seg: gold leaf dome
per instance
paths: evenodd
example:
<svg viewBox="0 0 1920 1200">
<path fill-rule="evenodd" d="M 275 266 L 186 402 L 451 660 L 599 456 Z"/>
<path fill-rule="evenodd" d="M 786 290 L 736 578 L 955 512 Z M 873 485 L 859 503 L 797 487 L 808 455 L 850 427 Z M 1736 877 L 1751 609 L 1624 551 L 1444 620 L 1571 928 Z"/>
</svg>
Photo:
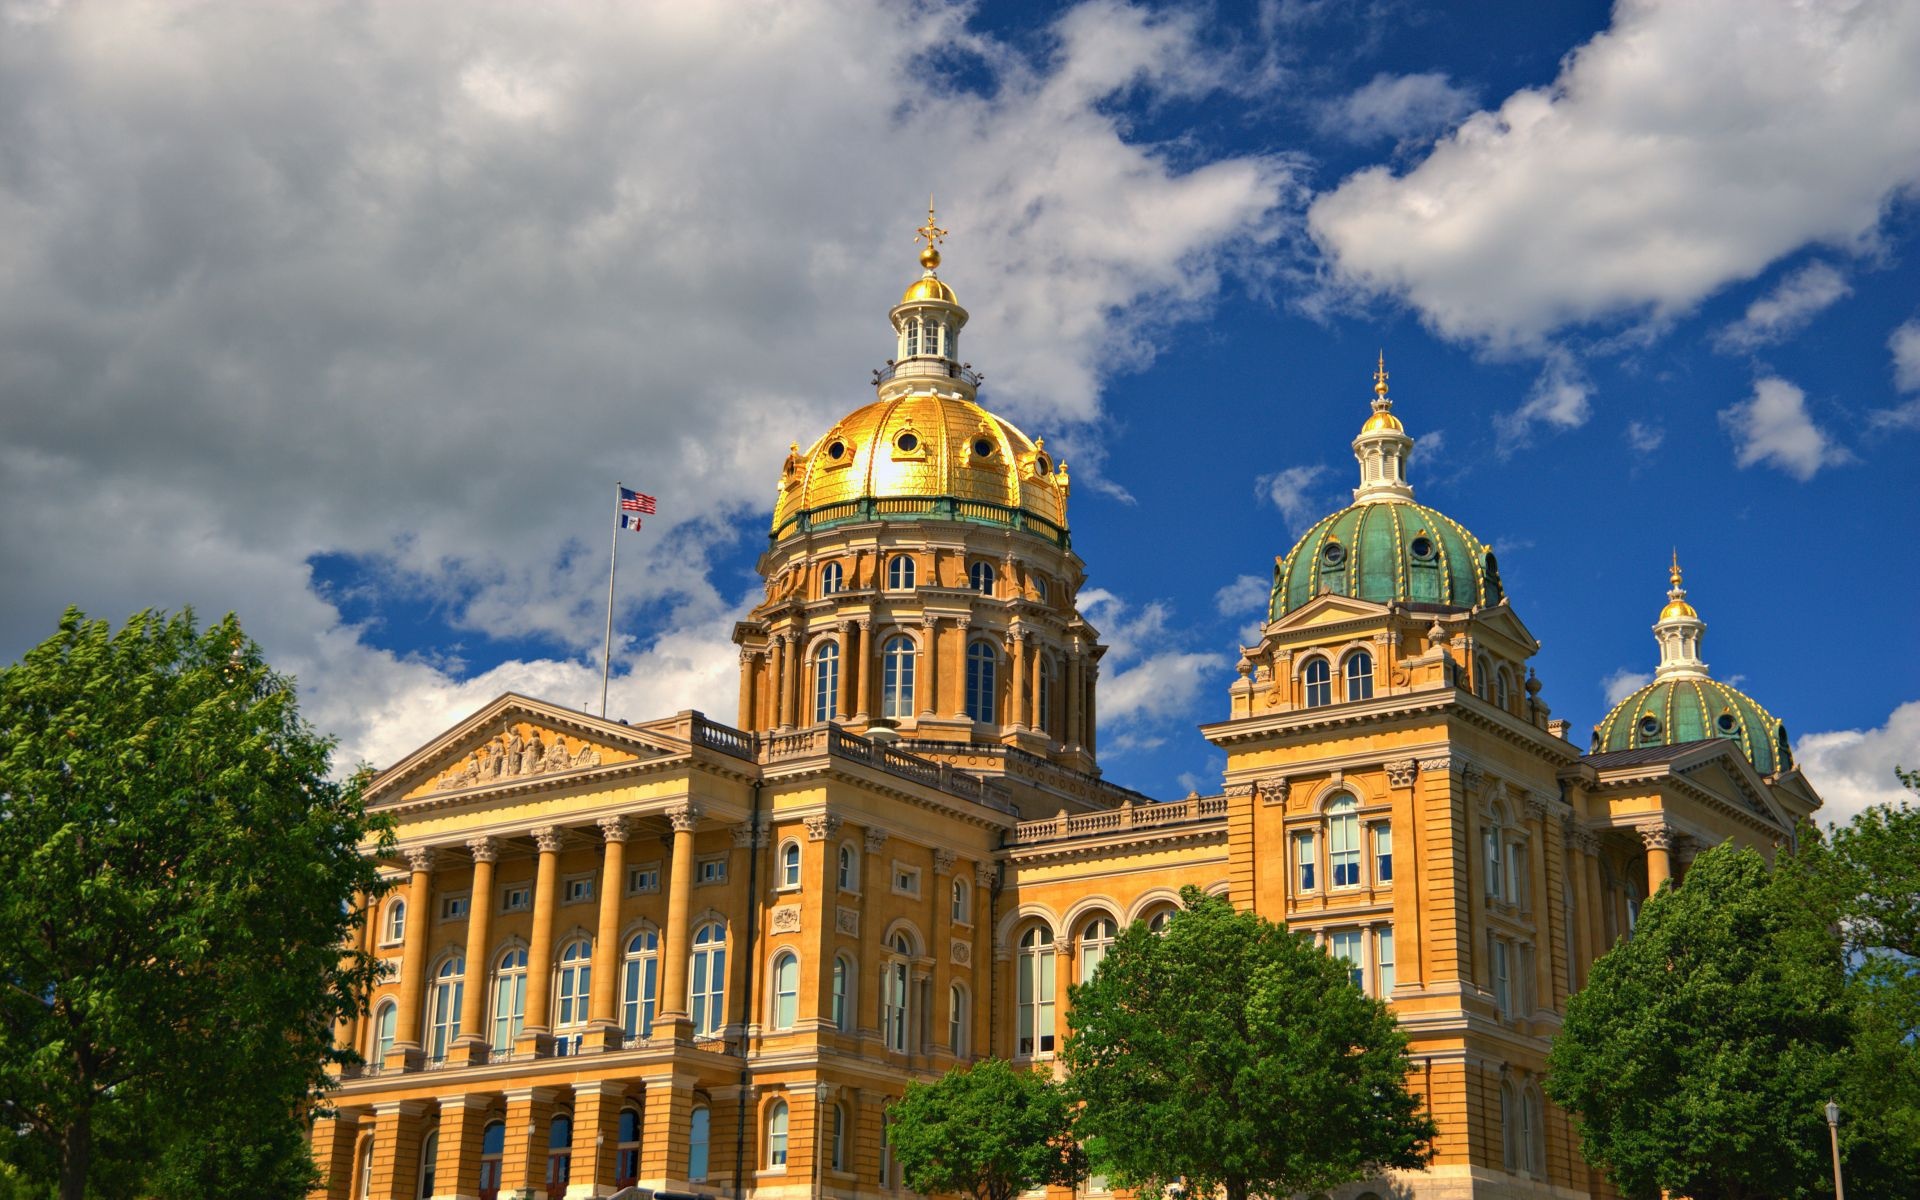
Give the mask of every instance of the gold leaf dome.
<svg viewBox="0 0 1920 1200">
<path fill-rule="evenodd" d="M 1057 465 L 1042 443 L 971 400 L 946 394 L 911 393 L 875 401 L 845 416 L 803 453 L 796 447 L 785 463 L 771 529 L 776 540 L 806 529 L 852 521 L 941 519 L 1024 528 L 1065 544 L 1068 479 L 1064 463 Z"/>
<path fill-rule="evenodd" d="M 948 285 L 929 272 L 921 278 L 914 281 L 903 293 L 901 303 L 906 304 L 930 300 L 953 304 L 957 303 L 954 292 Z"/>
</svg>

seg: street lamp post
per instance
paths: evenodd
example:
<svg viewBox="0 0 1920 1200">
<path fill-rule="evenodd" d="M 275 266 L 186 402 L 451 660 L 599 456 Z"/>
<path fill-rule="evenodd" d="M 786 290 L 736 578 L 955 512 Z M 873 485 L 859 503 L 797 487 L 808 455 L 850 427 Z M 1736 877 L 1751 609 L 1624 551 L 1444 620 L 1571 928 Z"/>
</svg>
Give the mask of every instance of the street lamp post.
<svg viewBox="0 0 1920 1200">
<path fill-rule="evenodd" d="M 1836 1102 L 1830 1100 L 1825 1106 L 1825 1116 L 1829 1126 L 1832 1151 L 1835 1192 L 1835 1200 L 1844 1200 L 1844 1194 L 1837 1132 L 1840 1110 Z"/>
</svg>

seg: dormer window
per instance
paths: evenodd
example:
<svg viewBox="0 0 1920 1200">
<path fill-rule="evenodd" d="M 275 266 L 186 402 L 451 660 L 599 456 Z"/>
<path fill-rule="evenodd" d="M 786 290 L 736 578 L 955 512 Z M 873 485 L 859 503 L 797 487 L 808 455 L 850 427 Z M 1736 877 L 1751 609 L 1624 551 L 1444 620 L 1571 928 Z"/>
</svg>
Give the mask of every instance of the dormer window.
<svg viewBox="0 0 1920 1200">
<path fill-rule="evenodd" d="M 1639 722 L 1639 733 L 1643 740 L 1651 740 L 1657 737 L 1660 731 L 1660 722 L 1655 715 L 1649 713 L 1642 716 Z"/>
</svg>

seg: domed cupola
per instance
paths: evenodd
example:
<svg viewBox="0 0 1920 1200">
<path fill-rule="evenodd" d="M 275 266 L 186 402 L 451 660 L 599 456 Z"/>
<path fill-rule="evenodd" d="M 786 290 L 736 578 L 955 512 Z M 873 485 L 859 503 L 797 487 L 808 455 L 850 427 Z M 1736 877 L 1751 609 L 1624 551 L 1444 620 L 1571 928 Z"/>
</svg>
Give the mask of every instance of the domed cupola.
<svg viewBox="0 0 1920 1200">
<path fill-rule="evenodd" d="M 1686 597 L 1676 553 L 1670 572 L 1668 600 L 1653 628 L 1661 652 L 1654 681 L 1618 702 L 1594 731 L 1591 753 L 1677 745 L 1718 737 L 1734 739 L 1750 762 L 1763 775 L 1774 775 L 1794 765 L 1784 724 L 1743 692 L 1712 679 L 1699 653 L 1706 626 Z"/>
<path fill-rule="evenodd" d="M 1495 556 L 1462 525 L 1436 510 L 1416 502 L 1405 470 L 1415 442 L 1392 411 L 1383 354 L 1375 372 L 1373 411 L 1352 444 L 1360 469 L 1360 482 L 1354 493 L 1354 504 L 1316 522 L 1277 564 L 1268 617 L 1273 620 L 1327 592 L 1379 602 L 1433 603 L 1463 608 L 1499 604 L 1504 598 Z"/>
</svg>

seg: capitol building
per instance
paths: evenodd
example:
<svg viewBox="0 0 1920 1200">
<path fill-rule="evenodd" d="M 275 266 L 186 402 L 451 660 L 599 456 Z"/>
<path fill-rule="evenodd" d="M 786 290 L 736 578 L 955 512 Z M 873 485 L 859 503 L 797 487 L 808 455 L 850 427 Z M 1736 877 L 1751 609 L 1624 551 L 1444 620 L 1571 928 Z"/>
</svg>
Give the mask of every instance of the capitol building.
<svg viewBox="0 0 1920 1200">
<path fill-rule="evenodd" d="M 1045 1066 L 1069 1033 L 1070 986 L 1091 976 L 1121 927 L 1165 921 L 1188 884 L 1315 936 L 1396 1014 L 1411 1041 L 1411 1080 L 1441 1129 L 1431 1168 L 1338 1188 L 1333 1200 L 1613 1196 L 1541 1086 L 1549 1042 L 1593 961 L 1632 929 L 1643 898 L 1684 873 L 1697 850 L 1729 840 L 1772 853 L 1821 802 L 1795 765 L 1782 722 L 1708 671 L 1701 620 L 1673 563 L 1663 605 L 1649 586 L 1658 671 L 1588 734 L 1554 717 L 1530 661 L 1541 647 L 1507 597 L 1496 556 L 1464 526 L 1416 499 L 1411 435 L 1377 368 L 1370 407 L 1357 401 L 1353 503 L 1319 520 L 1275 562 L 1269 612 L 1204 733 L 1227 760 L 1217 791 L 1163 802 L 1107 780 L 1098 763 L 1102 637 L 1078 607 L 1087 572 L 1070 538 L 1068 469 L 1042 443 L 983 407 L 959 347 L 969 314 L 942 278 L 931 219 L 920 271 L 889 313 L 894 341 L 871 400 L 785 457 L 763 559 L 764 597 L 733 632 L 740 659 L 738 712 L 613 721 L 523 695 L 504 695 L 378 775 L 367 802 L 396 824 L 395 887 L 364 924 L 362 948 L 390 966 L 365 1018 L 337 1030 L 366 1065 L 347 1069 L 312 1137 L 327 1200 L 610 1196 L 627 1188 L 726 1197 L 904 1197 L 888 1145 L 888 1109 L 906 1084 L 988 1055 Z"/>
</svg>

